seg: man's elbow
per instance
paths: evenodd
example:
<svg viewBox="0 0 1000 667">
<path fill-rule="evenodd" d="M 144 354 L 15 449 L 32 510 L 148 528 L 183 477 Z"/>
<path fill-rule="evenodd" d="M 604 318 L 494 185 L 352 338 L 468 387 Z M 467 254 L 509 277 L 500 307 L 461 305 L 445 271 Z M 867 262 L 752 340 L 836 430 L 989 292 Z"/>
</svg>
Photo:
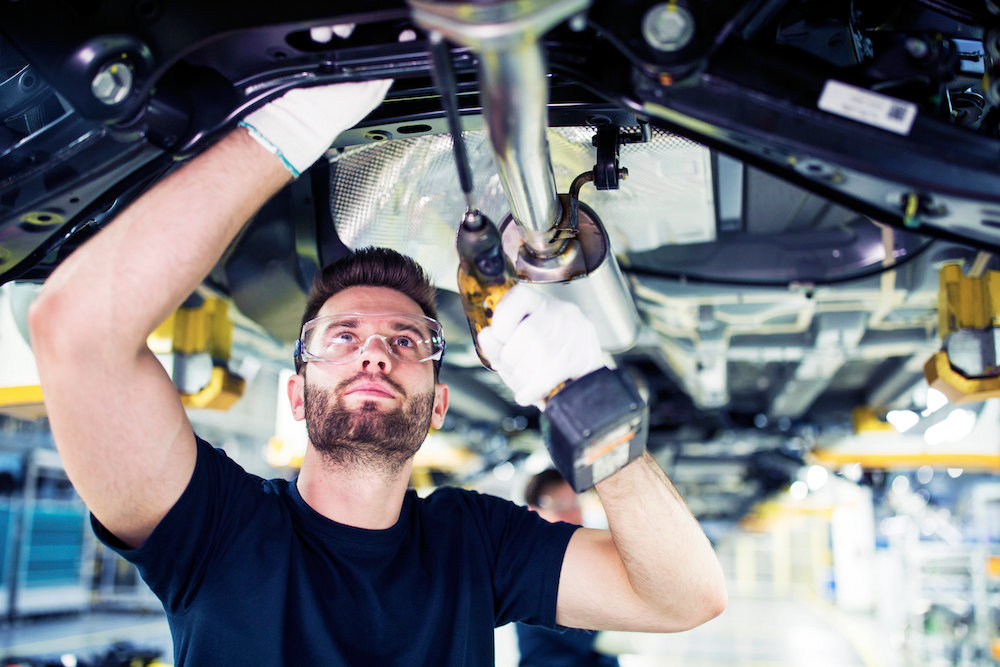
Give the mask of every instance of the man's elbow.
<svg viewBox="0 0 1000 667">
<path fill-rule="evenodd" d="M 49 371 L 63 369 L 69 360 L 75 364 L 80 362 L 79 350 L 89 350 L 88 358 L 96 360 L 101 353 L 103 341 L 98 337 L 100 329 L 96 327 L 93 314 L 89 314 L 86 306 L 69 295 L 43 288 L 28 309 L 27 320 L 30 343 L 40 373 L 47 376 Z"/>
<path fill-rule="evenodd" d="M 696 627 L 721 615 L 726 608 L 728 603 L 728 593 L 724 584 L 713 587 L 710 592 L 706 592 L 706 596 L 698 609 L 700 613 L 695 619 L 691 627 Z"/>
<path fill-rule="evenodd" d="M 43 360 L 46 356 L 38 352 L 48 345 L 53 337 L 61 329 L 57 324 L 59 317 L 58 313 L 59 307 L 57 298 L 44 290 L 34 300 L 29 307 L 27 321 L 32 348 L 37 356 Z"/>
<path fill-rule="evenodd" d="M 94 346 L 101 342 L 101 328 L 97 326 L 101 320 L 87 298 L 76 290 L 67 289 L 68 284 L 54 274 L 41 289 L 30 305 L 27 315 L 28 330 L 32 348 L 39 363 L 49 363 L 53 355 L 70 354 L 72 350 L 90 349 L 94 354 L 100 349 Z"/>
<path fill-rule="evenodd" d="M 683 605 L 674 607 L 669 610 L 665 610 L 659 619 L 658 627 L 651 631 L 666 633 L 681 632 L 693 629 L 721 615 L 728 604 L 728 594 L 724 584 L 710 586 L 700 591 L 698 596 L 687 600 Z"/>
</svg>

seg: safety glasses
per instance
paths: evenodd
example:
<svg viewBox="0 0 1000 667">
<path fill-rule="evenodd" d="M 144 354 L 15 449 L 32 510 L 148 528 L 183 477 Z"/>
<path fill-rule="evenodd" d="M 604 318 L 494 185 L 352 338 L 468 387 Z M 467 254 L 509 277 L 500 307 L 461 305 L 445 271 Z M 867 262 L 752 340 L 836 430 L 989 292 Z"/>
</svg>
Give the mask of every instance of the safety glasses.
<svg viewBox="0 0 1000 667">
<path fill-rule="evenodd" d="M 321 361 L 336 364 L 345 364 L 353 362 L 362 356 L 374 339 L 378 339 L 391 356 L 406 363 L 418 363 L 442 359 L 445 346 L 442 325 L 434 319 L 419 315 L 399 313 L 374 314 L 364 313 L 340 313 L 316 318 L 305 323 L 295 347 L 296 366 L 311 361 Z"/>
</svg>

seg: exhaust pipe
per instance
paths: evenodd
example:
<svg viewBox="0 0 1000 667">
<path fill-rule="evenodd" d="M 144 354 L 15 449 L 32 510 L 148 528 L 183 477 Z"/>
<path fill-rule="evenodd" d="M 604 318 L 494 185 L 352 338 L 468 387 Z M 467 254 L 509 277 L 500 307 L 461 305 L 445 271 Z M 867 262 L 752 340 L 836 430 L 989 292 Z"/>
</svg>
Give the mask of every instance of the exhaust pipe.
<svg viewBox="0 0 1000 667">
<path fill-rule="evenodd" d="M 637 336 L 639 320 L 635 305 L 599 220 L 589 209 L 577 218 L 580 223 L 576 241 L 568 242 L 559 229 L 565 229 L 570 215 L 568 198 L 558 196 L 546 137 L 548 92 L 545 58 L 538 39 L 559 23 L 587 9 L 590 0 L 503 0 L 494 3 L 409 0 L 416 23 L 474 51 L 479 55 L 481 98 L 485 123 L 491 143 L 500 180 L 512 213 L 499 225 L 504 235 L 504 249 L 515 263 L 520 281 L 548 286 L 542 290 L 578 304 L 597 327 L 605 351 L 620 352 L 632 346 Z"/>
</svg>

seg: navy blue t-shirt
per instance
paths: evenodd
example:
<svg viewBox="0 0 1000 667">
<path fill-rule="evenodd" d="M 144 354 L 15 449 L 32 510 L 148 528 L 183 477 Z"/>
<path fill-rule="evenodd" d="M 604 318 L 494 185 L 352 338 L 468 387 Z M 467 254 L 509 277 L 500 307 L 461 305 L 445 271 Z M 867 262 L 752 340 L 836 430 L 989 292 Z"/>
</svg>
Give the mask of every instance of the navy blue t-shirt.
<svg viewBox="0 0 1000 667">
<path fill-rule="evenodd" d="M 297 666 L 494 665 L 493 627 L 517 620 L 554 627 L 558 582 L 563 556 L 575 526 L 546 523 L 534 513 L 505 500 L 456 488 L 443 488 L 422 499 L 408 490 L 397 525 L 385 530 L 366 530 L 335 523 L 308 507 L 291 481 L 263 479 L 247 473 L 219 450 L 198 439 L 197 467 L 183 495 L 140 548 L 130 550 L 93 519 L 96 535 L 132 563 L 164 605 L 172 633 L 176 666 L 211 665 Z"/>
<path fill-rule="evenodd" d="M 517 623 L 516 628 L 520 656 L 519 667 L 620 667 L 616 657 L 598 652 L 594 649 L 597 633 L 593 631 L 576 629 L 559 630 L 522 623 Z"/>
</svg>

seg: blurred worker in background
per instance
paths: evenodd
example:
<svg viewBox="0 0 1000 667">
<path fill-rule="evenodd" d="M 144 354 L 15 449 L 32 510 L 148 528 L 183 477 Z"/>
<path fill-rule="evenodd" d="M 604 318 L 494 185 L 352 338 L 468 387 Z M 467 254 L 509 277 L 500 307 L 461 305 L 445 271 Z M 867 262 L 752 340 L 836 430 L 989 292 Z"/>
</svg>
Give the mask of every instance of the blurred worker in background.
<svg viewBox="0 0 1000 667">
<path fill-rule="evenodd" d="M 598 634 L 594 631 L 575 629 L 558 630 L 524 623 L 517 623 L 516 628 L 520 658 L 519 667 L 619 667 L 617 658 L 596 651 L 594 645 Z M 577 495 L 556 469 L 549 468 L 531 477 L 523 493 L 528 507 L 550 523 L 564 522 L 574 525 L 583 525 L 583 514 Z"/>
<path fill-rule="evenodd" d="M 449 392 L 436 375 L 444 349 L 443 332 L 434 315 L 434 288 L 414 262 L 392 251 L 362 251 L 323 271 L 314 285 L 296 349 L 296 371 L 286 388 L 294 417 L 307 422 L 308 446 L 299 476 L 291 482 L 256 478 L 194 434 L 173 382 L 147 345 L 147 336 L 200 286 L 256 209 L 324 154 L 339 133 L 360 121 L 380 103 L 391 81 L 298 88 L 254 111 L 211 148 L 175 169 L 58 266 L 30 310 L 29 325 L 52 431 L 68 476 L 89 508 L 97 536 L 133 563 L 163 603 L 172 632 L 176 665 L 359 665 L 492 665 L 494 627 L 509 622 L 667 632 L 690 628 L 718 615 L 727 603 L 722 572 L 711 546 L 670 481 L 647 454 L 596 485 L 609 518 L 610 532 L 545 522 L 527 509 L 490 496 L 447 487 L 421 499 L 408 486 L 413 457 L 431 426 L 442 426 Z M 494 336 L 491 359 L 526 404 L 541 402 L 559 384 L 592 371 L 601 354 L 593 327 L 579 310 L 519 299 L 515 287 L 496 306 L 494 325 L 501 316 L 510 326 Z"/>
</svg>

